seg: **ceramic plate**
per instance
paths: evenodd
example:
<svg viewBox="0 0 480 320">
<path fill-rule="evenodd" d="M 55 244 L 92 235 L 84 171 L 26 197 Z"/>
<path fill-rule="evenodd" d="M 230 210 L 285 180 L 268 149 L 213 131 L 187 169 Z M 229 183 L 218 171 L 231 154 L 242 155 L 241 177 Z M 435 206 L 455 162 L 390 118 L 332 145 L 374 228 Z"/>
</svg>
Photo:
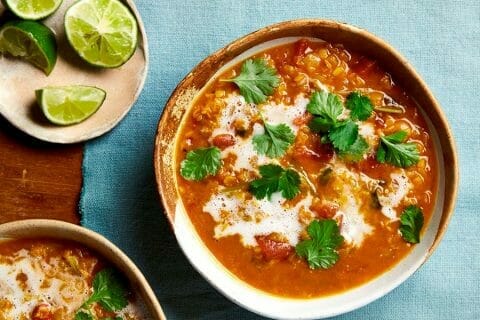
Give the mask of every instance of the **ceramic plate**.
<svg viewBox="0 0 480 320">
<path fill-rule="evenodd" d="M 0 113 L 17 128 L 41 140 L 58 143 L 72 143 L 84 141 L 101 135 L 107 132 L 117 125 L 128 112 L 138 97 L 142 89 L 146 78 L 148 65 L 148 45 L 143 23 L 133 1 L 129 0 L 124 1 L 135 15 L 139 25 L 139 44 L 137 50 L 129 61 L 121 67 L 114 69 L 104 69 L 93 67 L 80 59 L 70 46 L 65 36 L 63 19 L 66 11 L 76 0 L 64 0 L 58 11 L 43 22 L 53 30 L 56 35 L 58 50 L 58 57 L 56 65 L 52 73 L 48 77 L 40 70 L 21 60 L 0 56 Z M 87 85 L 100 87 L 107 92 L 106 100 L 100 109 L 92 116 L 83 122 L 70 126 L 57 126 L 49 123 L 43 115 L 35 100 L 35 90 L 47 86 L 58 86 L 60 85 Z M 0 3 L 0 13 L 5 10 Z"/>
</svg>

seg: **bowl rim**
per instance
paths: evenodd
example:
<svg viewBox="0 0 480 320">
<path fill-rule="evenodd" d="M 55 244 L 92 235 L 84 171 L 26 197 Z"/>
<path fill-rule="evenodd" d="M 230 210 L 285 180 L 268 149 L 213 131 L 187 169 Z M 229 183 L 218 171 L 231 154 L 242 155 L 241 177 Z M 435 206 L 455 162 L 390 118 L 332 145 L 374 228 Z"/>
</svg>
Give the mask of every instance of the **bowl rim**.
<svg viewBox="0 0 480 320">
<path fill-rule="evenodd" d="M 164 155 L 172 150 L 164 143 L 170 138 L 175 142 L 176 131 L 173 135 L 168 132 L 172 116 L 178 116 L 177 101 L 192 95 L 191 100 L 203 87 L 196 88 L 197 92 L 187 92 L 192 85 L 192 79 L 202 73 L 204 69 L 213 65 L 216 69 L 211 73 L 211 77 L 226 63 L 247 50 L 269 40 L 257 41 L 267 33 L 279 33 L 297 28 L 331 28 L 351 34 L 355 37 L 363 38 L 373 43 L 383 51 L 389 53 L 395 61 L 401 64 L 407 74 L 413 78 L 420 91 L 429 103 L 428 107 L 434 109 L 429 113 L 437 115 L 435 127 L 438 134 L 442 132 L 446 139 L 441 141 L 442 153 L 442 158 L 449 157 L 448 178 L 445 182 L 445 200 L 443 204 L 441 220 L 434 240 L 421 264 L 425 263 L 438 246 L 443 238 L 453 214 L 458 192 L 459 169 L 456 144 L 454 140 L 452 131 L 444 113 L 439 103 L 425 82 L 411 64 L 394 48 L 384 40 L 366 30 L 346 23 L 325 19 L 300 19 L 285 21 L 269 25 L 239 38 L 208 56 L 194 67 L 179 83 L 167 101 L 158 124 L 155 142 L 154 157 L 153 159 L 157 190 L 164 208 L 164 212 L 178 241 L 178 237 L 175 231 L 175 208 L 171 199 L 179 198 L 176 187 L 169 185 L 166 176 L 171 169 L 171 174 L 175 174 L 173 163 L 166 163 Z M 231 300 L 237 303 L 234 298 L 220 290 Z M 287 35 L 277 37 L 273 35 L 271 39 L 287 37 Z M 180 119 L 186 111 L 183 110 Z M 220 64 L 216 60 L 222 60 Z M 231 53 L 236 50 L 236 54 Z M 208 79 L 204 84 L 208 83 Z"/>
<path fill-rule="evenodd" d="M 0 241 L 7 241 L 25 238 L 46 238 L 72 241 L 93 250 L 113 265 L 121 270 L 129 280 L 131 284 L 135 283 L 135 286 L 142 297 L 148 310 L 155 319 L 162 320 L 166 319 L 163 311 L 154 293 L 144 275 L 126 254 L 110 241 L 98 233 L 84 227 L 64 221 L 48 219 L 26 219 L 0 224 Z"/>
</svg>

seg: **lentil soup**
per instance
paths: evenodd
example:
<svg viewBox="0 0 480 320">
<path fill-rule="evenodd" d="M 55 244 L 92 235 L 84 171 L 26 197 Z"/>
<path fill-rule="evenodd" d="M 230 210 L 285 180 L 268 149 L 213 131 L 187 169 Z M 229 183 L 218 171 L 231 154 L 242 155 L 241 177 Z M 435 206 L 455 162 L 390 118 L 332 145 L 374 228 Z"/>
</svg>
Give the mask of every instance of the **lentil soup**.
<svg viewBox="0 0 480 320">
<path fill-rule="evenodd" d="M 43 238 L 22 239 L 10 240 L 0 242 L 0 320 L 62 320 L 85 319 L 113 319 L 136 320 L 148 319 L 144 305 L 137 295 L 130 291 L 123 278 L 114 269 L 110 268 L 108 262 L 92 251 L 75 242 Z"/>
<path fill-rule="evenodd" d="M 422 226 L 430 221 L 433 212 L 437 187 L 437 163 L 432 139 L 425 120 L 412 98 L 375 61 L 345 48 L 340 44 L 301 39 L 294 42 L 267 49 L 228 69 L 211 82 L 194 101 L 183 121 L 177 137 L 175 154 L 178 191 L 186 211 L 201 239 L 217 259 L 238 278 L 259 289 L 279 296 L 295 298 L 310 298 L 334 294 L 356 287 L 386 272 L 408 254 L 420 239 Z"/>
</svg>

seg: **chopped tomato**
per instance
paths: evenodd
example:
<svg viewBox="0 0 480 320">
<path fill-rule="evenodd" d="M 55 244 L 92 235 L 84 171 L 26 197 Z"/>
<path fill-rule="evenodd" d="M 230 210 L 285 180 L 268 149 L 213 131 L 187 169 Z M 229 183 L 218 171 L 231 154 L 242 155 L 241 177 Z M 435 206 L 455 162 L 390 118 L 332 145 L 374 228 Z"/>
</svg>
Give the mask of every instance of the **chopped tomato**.
<svg viewBox="0 0 480 320">
<path fill-rule="evenodd" d="M 294 43 L 294 54 L 292 58 L 294 63 L 297 64 L 299 61 L 306 53 L 309 48 L 309 41 L 306 39 L 301 39 Z"/>
<path fill-rule="evenodd" d="M 235 138 L 230 134 L 219 134 L 214 137 L 212 142 L 213 142 L 214 145 L 221 149 L 224 149 L 235 144 Z"/>
<path fill-rule="evenodd" d="M 327 144 L 321 143 L 319 142 L 316 146 L 315 150 L 320 156 L 320 160 L 326 162 L 328 162 L 333 158 L 334 154 L 334 150 L 331 144 Z"/>
<path fill-rule="evenodd" d="M 368 73 L 371 69 L 372 71 L 374 67 L 376 63 L 376 62 L 367 58 L 363 57 L 358 60 L 358 61 L 352 68 L 354 71 L 360 74 L 364 74 Z"/>
<path fill-rule="evenodd" d="M 45 303 L 41 303 L 34 308 L 32 312 L 31 319 L 34 320 L 53 320 L 53 313 L 52 308 L 49 304 Z"/>
<path fill-rule="evenodd" d="M 287 258 L 293 252 L 293 248 L 290 244 L 273 240 L 267 236 L 257 236 L 256 239 L 265 259 L 268 260 L 276 259 L 279 260 L 283 260 Z"/>
<path fill-rule="evenodd" d="M 334 217 L 339 209 L 338 205 L 334 203 L 315 203 L 309 208 L 320 218 L 329 219 Z"/>
</svg>

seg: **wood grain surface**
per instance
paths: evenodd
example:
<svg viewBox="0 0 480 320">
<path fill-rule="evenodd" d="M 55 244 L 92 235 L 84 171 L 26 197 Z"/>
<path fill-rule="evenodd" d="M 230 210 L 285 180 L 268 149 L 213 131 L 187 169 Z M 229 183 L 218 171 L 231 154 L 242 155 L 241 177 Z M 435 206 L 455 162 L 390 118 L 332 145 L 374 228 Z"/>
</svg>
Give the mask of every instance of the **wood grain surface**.
<svg viewBox="0 0 480 320">
<path fill-rule="evenodd" d="M 83 149 L 83 144 L 69 145 L 57 145 L 42 142 L 24 134 L 9 124 L 4 118 L 0 117 L 0 223 L 31 218 L 45 218 L 61 220 L 79 224 L 78 203 L 82 181 L 81 169 Z"/>
</svg>

